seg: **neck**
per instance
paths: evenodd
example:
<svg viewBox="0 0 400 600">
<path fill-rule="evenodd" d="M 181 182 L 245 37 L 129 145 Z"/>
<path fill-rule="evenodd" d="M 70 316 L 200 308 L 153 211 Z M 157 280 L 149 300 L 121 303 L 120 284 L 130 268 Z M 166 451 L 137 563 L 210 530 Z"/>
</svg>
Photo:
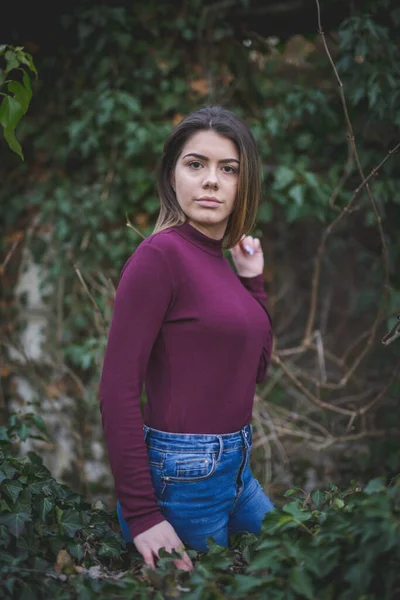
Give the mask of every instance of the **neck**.
<svg viewBox="0 0 400 600">
<path fill-rule="evenodd" d="M 207 225 L 203 225 L 195 223 L 188 219 L 187 223 L 199 231 L 203 234 L 215 240 L 222 241 L 226 230 L 226 224 L 218 228 L 211 227 L 207 227 Z"/>
</svg>

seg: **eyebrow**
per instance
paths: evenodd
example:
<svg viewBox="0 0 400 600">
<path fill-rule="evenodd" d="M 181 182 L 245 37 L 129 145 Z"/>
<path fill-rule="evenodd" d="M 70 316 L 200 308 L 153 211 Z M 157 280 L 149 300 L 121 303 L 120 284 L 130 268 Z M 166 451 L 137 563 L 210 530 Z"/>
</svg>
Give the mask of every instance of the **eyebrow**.
<svg viewBox="0 0 400 600">
<path fill-rule="evenodd" d="M 202 160 L 207 161 L 209 160 L 209 158 L 203 155 L 196 153 L 187 153 L 183 158 L 183 159 L 189 156 L 194 156 L 192 157 L 198 158 Z M 218 163 L 235 162 L 239 164 L 240 164 L 240 161 L 235 158 L 226 158 L 218 161 Z"/>
</svg>

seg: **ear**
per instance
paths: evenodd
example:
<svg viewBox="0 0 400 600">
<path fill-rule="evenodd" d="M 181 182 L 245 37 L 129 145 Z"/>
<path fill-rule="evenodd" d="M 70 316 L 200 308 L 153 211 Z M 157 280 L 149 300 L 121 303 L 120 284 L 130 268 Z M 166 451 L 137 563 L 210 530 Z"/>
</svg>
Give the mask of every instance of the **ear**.
<svg viewBox="0 0 400 600">
<path fill-rule="evenodd" d="M 175 177 L 174 173 L 171 173 L 170 179 L 170 183 L 174 191 L 175 191 L 176 187 L 175 181 Z"/>
</svg>

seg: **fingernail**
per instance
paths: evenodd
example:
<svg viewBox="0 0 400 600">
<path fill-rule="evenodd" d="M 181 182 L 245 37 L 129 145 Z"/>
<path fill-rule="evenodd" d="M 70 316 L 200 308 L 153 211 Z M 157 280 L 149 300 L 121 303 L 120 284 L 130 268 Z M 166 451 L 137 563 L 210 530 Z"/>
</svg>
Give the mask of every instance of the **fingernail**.
<svg viewBox="0 0 400 600">
<path fill-rule="evenodd" d="M 244 248 L 248 254 L 253 255 L 254 253 L 253 247 L 252 249 L 249 245 L 244 245 Z"/>
</svg>

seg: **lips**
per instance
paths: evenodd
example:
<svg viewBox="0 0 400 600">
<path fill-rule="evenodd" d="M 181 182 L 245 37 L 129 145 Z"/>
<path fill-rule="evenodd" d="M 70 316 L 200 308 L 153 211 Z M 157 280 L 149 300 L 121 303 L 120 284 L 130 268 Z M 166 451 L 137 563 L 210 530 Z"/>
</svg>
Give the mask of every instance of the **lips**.
<svg viewBox="0 0 400 600">
<path fill-rule="evenodd" d="M 198 199 L 197 198 L 196 202 L 202 205 L 209 205 L 211 206 L 221 204 L 221 202 L 214 197 L 203 197 Z"/>
</svg>

